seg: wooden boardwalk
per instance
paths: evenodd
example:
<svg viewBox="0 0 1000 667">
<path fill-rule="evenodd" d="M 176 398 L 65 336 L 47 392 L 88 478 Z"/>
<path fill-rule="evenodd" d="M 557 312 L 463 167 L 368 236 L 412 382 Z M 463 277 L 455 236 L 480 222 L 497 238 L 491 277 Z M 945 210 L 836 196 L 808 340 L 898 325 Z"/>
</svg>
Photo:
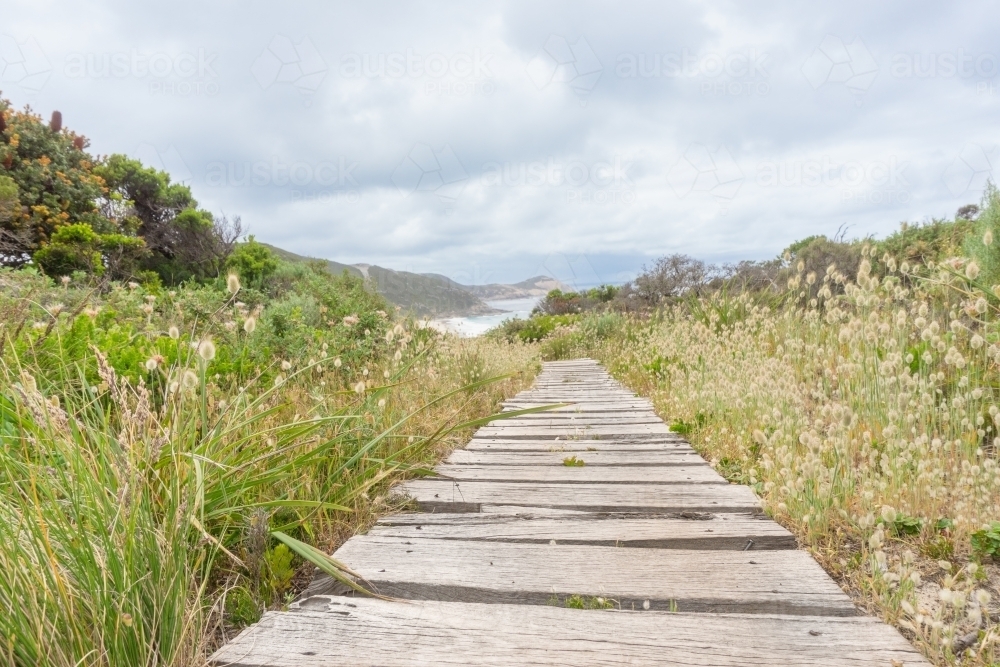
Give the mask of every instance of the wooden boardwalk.
<svg viewBox="0 0 1000 667">
<path fill-rule="evenodd" d="M 574 405 L 494 423 L 479 430 L 466 449 L 455 452 L 431 477 L 405 483 L 400 490 L 413 498 L 420 512 L 385 517 L 366 535 L 353 537 L 335 554 L 384 595 L 403 600 L 396 602 L 348 596 L 331 578 L 319 578 L 288 612 L 270 612 L 214 655 L 214 664 L 327 667 L 433 665 L 589 665 L 889 666 L 929 665 L 894 628 L 859 613 L 850 600 L 784 528 L 760 514 L 756 497 L 747 487 L 729 484 L 655 415 L 649 402 L 626 390 L 592 360 L 547 363 L 532 389 L 507 402 L 507 410 L 563 401 Z"/>
</svg>

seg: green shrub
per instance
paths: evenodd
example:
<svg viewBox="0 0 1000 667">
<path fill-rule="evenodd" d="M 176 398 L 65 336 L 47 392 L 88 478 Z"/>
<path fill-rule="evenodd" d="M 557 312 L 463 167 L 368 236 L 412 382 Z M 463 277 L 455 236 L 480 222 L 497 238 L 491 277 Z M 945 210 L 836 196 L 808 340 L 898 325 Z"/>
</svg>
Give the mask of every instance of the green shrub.
<svg viewBox="0 0 1000 667">
<path fill-rule="evenodd" d="M 929 222 L 913 224 L 904 223 L 900 229 L 876 244 L 878 254 L 888 254 L 899 263 L 906 261 L 912 265 L 930 262 L 937 262 L 960 253 L 967 238 L 974 230 L 974 224 L 971 220 L 959 219 L 952 221 L 936 219 Z"/>
<path fill-rule="evenodd" d="M 517 334 L 522 341 L 529 342 L 536 342 L 546 338 L 559 326 L 567 326 L 578 320 L 577 316 L 569 314 L 562 315 L 537 315 L 530 318 Z"/>
<path fill-rule="evenodd" d="M 983 196 L 980 214 L 973 227 L 968 234 L 965 241 L 965 251 L 978 265 L 980 269 L 979 282 L 987 288 L 991 287 L 1000 282 L 1000 192 L 991 181 Z"/>
<path fill-rule="evenodd" d="M 551 361 L 576 358 L 580 355 L 582 336 L 581 332 L 566 332 L 564 333 L 558 333 L 547 338 L 542 342 L 540 351 L 543 359 Z"/>
<path fill-rule="evenodd" d="M 35 252 L 33 259 L 48 275 L 59 276 L 71 274 L 75 271 L 97 274 L 103 273 L 104 268 L 100 251 L 100 238 L 90 225 L 79 223 L 58 228 L 48 243 Z"/>
<path fill-rule="evenodd" d="M 278 269 L 278 261 L 270 249 L 256 241 L 251 235 L 246 242 L 238 244 L 227 260 L 226 267 L 237 272 L 244 286 L 254 288 L 261 288 Z"/>
<path fill-rule="evenodd" d="M 1000 521 L 994 521 L 990 525 L 972 533 L 971 538 L 971 546 L 974 553 L 981 558 L 987 558 L 1000 559 Z"/>
</svg>

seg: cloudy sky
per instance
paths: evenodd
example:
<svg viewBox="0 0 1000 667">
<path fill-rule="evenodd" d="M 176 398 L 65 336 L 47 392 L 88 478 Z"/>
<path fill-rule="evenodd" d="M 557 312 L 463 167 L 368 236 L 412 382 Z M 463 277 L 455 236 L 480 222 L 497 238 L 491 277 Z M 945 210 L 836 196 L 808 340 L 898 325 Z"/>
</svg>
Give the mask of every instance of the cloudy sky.
<svg viewBox="0 0 1000 667">
<path fill-rule="evenodd" d="M 127 153 L 168 171 L 213 212 L 239 216 L 257 238 L 306 255 L 447 275 L 465 283 L 513 281 L 544 272 L 580 286 L 628 280 L 642 264 L 666 253 L 683 252 L 711 261 L 770 258 L 806 234 L 886 235 L 903 222 L 950 216 L 962 204 L 978 201 L 986 179 L 1000 171 L 1000 17 L 993 3 L 837 2 L 364 2 L 170 2 L 5 0 L 0 28 L 0 91 L 18 107 L 28 104 L 45 116 L 59 108 L 68 126 L 89 136 L 95 153 Z"/>
</svg>

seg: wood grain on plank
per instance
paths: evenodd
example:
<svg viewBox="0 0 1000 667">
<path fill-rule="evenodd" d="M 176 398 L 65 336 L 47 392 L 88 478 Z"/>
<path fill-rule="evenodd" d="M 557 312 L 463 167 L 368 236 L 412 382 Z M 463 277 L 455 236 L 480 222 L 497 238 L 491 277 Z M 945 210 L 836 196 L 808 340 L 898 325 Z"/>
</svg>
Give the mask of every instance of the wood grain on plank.
<svg viewBox="0 0 1000 667">
<path fill-rule="evenodd" d="M 490 514 L 401 514 L 383 518 L 370 530 L 369 535 L 409 538 L 419 538 L 503 541 L 547 544 L 554 539 L 559 544 L 576 544 L 649 548 L 752 551 L 776 549 L 793 549 L 797 546 L 794 536 L 775 522 L 747 515 L 737 515 L 688 513 L 687 517 L 663 515 L 651 518 L 610 518 L 595 514 L 589 515 L 570 514 L 562 516 L 534 515 L 531 508 L 520 508 L 522 513 Z"/>
<path fill-rule="evenodd" d="M 522 466 L 543 465 L 564 465 L 564 460 L 569 456 L 574 455 L 583 460 L 587 467 L 616 466 L 662 466 L 707 465 L 702 457 L 692 451 L 672 449 L 639 450 L 631 449 L 611 449 L 597 450 L 593 448 L 581 447 L 572 451 L 501 451 L 460 449 L 453 452 L 445 462 L 452 464 Z"/>
<path fill-rule="evenodd" d="M 625 402 L 608 402 L 602 401 L 598 402 L 576 403 L 572 402 L 552 408 L 546 412 L 555 413 L 562 413 L 566 412 L 573 413 L 580 412 L 585 413 L 594 412 L 598 413 L 634 410 L 649 411 L 653 410 L 650 403 L 633 401 Z M 534 400 L 506 400 L 502 405 L 515 409 L 558 405 L 562 402 L 550 402 Z"/>
<path fill-rule="evenodd" d="M 689 511 L 724 512 L 743 512 L 756 510 L 759 506 L 757 498 L 748 487 L 736 485 L 713 485 L 573 484 L 486 482 L 471 481 L 461 482 L 422 479 L 410 481 L 400 486 L 400 492 L 407 494 L 425 511 L 450 512 L 477 512 L 482 504 L 496 504 L 550 507 L 600 512 L 631 511 L 664 512 Z"/>
<path fill-rule="evenodd" d="M 443 464 L 436 467 L 432 479 L 440 478 L 463 481 L 490 481 L 513 482 L 535 481 L 572 484 L 589 483 L 652 484 L 729 484 L 725 479 L 705 463 L 698 465 L 661 467 L 657 466 L 569 466 L 562 463 L 556 465 L 487 466 L 475 465 L 455 465 Z M 584 460 L 582 455 L 576 460 Z"/>
<path fill-rule="evenodd" d="M 561 420 L 573 419 L 594 420 L 600 419 L 609 420 L 619 419 L 660 418 L 651 411 L 634 410 L 630 411 L 599 412 L 567 411 L 549 410 L 544 412 L 524 414 L 513 419 L 524 420 L 550 420 L 554 419 Z M 511 411 L 513 410 L 504 410 L 500 414 Z"/>
<path fill-rule="evenodd" d="M 853 603 L 806 552 L 797 550 L 742 551 L 656 549 L 578 545 L 538 544 L 386 537 L 370 535 L 353 537 L 334 554 L 384 595 L 414 599 L 522 604 L 544 604 L 554 596 L 601 596 L 614 599 L 624 606 L 649 600 L 650 608 L 670 610 L 674 604 L 679 611 L 773 613 L 843 616 L 857 613 Z"/>
<path fill-rule="evenodd" d="M 469 451 L 534 451 L 539 452 L 610 451 L 633 452 L 652 451 L 670 451 L 689 454 L 695 451 L 685 440 L 668 436 L 639 440 L 630 440 L 621 438 L 595 439 L 573 439 L 561 438 L 537 439 L 473 438 L 465 448 Z"/>
<path fill-rule="evenodd" d="M 660 424 L 664 423 L 655 415 L 613 416 L 584 416 L 580 415 L 550 416 L 539 413 L 515 417 L 504 418 L 490 423 L 495 426 L 512 427 L 564 427 L 613 426 L 639 424 Z"/>
<path fill-rule="evenodd" d="M 623 436 L 653 434 L 661 435 L 670 433 L 669 428 L 664 424 L 654 424 L 594 425 L 540 426 L 518 426 L 494 425 L 482 427 L 477 433 L 477 437 L 538 437 L 567 435 L 594 436 Z"/>
<path fill-rule="evenodd" d="M 258 624 L 246 630 L 211 657 L 214 664 L 247 667 L 407 667 L 422 665 L 446 667 L 509 667 L 513 665 L 552 665 L 582 667 L 661 667 L 666 666 L 767 667 L 888 667 L 893 660 L 908 667 L 925 667 L 930 664 L 897 633 L 888 626 L 870 618 L 832 618 L 761 615 L 707 615 L 642 611 L 588 611 L 547 606 L 538 607 L 432 602 L 397 603 L 321 596 L 299 603 L 302 610 L 289 613 L 267 612 Z"/>
</svg>

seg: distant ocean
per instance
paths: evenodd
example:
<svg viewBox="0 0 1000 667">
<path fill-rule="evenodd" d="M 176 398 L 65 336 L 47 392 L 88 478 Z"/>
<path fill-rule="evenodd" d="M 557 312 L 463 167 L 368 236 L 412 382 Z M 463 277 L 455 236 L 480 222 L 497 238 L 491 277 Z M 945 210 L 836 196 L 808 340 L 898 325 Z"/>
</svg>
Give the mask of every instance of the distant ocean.
<svg viewBox="0 0 1000 667">
<path fill-rule="evenodd" d="M 502 321 L 516 317 L 526 320 L 541 297 L 533 297 L 522 299 L 487 301 L 487 305 L 506 312 L 496 314 L 467 317 L 458 317 L 433 320 L 432 325 L 459 335 L 467 337 L 479 336 L 489 329 L 499 325 Z"/>
</svg>

